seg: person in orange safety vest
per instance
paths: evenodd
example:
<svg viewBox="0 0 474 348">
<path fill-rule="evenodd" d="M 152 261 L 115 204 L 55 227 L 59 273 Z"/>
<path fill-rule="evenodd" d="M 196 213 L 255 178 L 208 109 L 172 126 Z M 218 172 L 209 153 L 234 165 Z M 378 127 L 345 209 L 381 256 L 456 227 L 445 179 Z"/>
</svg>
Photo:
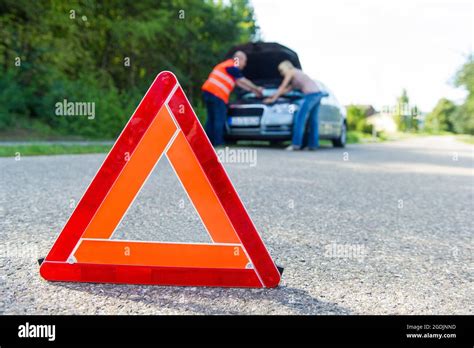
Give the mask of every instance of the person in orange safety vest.
<svg viewBox="0 0 474 348">
<path fill-rule="evenodd" d="M 263 91 L 263 87 L 259 87 L 243 76 L 242 71 L 245 67 L 247 62 L 247 57 L 245 53 L 241 51 L 234 52 L 233 58 L 224 61 L 215 66 L 202 86 L 203 97 L 207 110 L 207 118 L 205 126 L 205 130 L 213 146 L 224 145 L 224 131 L 227 112 L 227 106 L 231 92 L 236 85 L 245 90 L 252 92 L 261 98 Z"/>
</svg>

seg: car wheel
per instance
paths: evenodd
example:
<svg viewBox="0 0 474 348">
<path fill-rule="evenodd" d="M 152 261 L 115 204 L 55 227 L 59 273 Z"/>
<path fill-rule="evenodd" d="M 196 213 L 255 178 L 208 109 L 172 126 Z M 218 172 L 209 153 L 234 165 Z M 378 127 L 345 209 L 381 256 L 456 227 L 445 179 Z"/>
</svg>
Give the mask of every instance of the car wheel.
<svg viewBox="0 0 474 348">
<path fill-rule="evenodd" d="M 346 123 L 344 122 L 341 127 L 341 133 L 339 137 L 340 138 L 334 139 L 332 140 L 333 146 L 336 147 L 345 147 L 346 143 L 347 135 L 347 130 Z"/>
</svg>

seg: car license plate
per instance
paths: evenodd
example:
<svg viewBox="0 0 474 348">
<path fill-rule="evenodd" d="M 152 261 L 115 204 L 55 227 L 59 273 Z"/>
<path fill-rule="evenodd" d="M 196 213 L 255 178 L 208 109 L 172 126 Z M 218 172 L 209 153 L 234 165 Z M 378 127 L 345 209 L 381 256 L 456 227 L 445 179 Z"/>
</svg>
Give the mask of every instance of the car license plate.
<svg viewBox="0 0 474 348">
<path fill-rule="evenodd" d="M 260 117 L 230 117 L 229 120 L 229 124 L 232 126 L 244 126 L 242 127 L 249 126 L 259 126 L 260 122 Z"/>
</svg>

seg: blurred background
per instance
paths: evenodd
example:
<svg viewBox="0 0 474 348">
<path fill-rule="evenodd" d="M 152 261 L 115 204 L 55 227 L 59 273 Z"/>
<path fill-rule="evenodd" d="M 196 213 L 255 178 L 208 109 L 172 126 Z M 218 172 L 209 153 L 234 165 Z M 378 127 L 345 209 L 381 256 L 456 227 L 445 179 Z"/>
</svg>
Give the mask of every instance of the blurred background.
<svg viewBox="0 0 474 348">
<path fill-rule="evenodd" d="M 0 0 L 0 314 L 338 314 L 473 315 L 474 296 L 472 291 L 474 172 L 474 0 L 123 0 L 105 1 L 29 0 Z M 275 291 L 250 291 L 243 289 L 161 287 L 50 283 L 39 277 L 37 259 L 45 257 L 119 134 L 160 70 L 174 71 L 203 123 L 207 114 L 201 100 L 201 85 L 213 68 L 233 46 L 259 41 L 280 43 L 297 53 L 304 71 L 327 86 L 347 112 L 347 148 L 333 147 L 326 137 L 317 151 L 283 151 L 283 144 L 257 143 L 248 139 L 216 151 L 276 264 L 285 267 L 281 287 Z M 122 220 L 114 238 L 127 240 L 201 242 L 210 241 L 204 226 L 167 157 L 163 155 Z M 87 110 L 67 112 L 57 106 L 86 104 Z M 281 105 L 273 105 L 275 118 L 292 112 Z M 268 59 L 261 59 L 269 71 Z"/>
<path fill-rule="evenodd" d="M 298 52 L 304 70 L 328 84 L 347 108 L 349 129 L 356 140 L 364 134 L 382 137 L 389 132 L 415 132 L 474 134 L 473 1 L 333 1 L 269 1 L 265 0 L 193 1 L 178 0 L 144 1 L 53 1 L 0 0 L 0 140 L 113 139 L 118 135 L 158 72 L 165 69 L 175 72 L 203 122 L 206 115 L 200 99 L 200 87 L 214 65 L 220 61 L 229 48 L 237 44 L 259 40 L 280 42 Z M 54 105 L 65 100 L 95 103 L 95 117 L 57 117 Z"/>
<path fill-rule="evenodd" d="M 107 2 L 85 1 L 74 2 L 54 1 L 2 1 L 0 3 L 0 106 L 0 130 L 3 138 L 27 135 L 37 137 L 72 136 L 92 138 L 113 138 L 117 136 L 145 93 L 157 73 L 166 69 L 175 72 L 190 98 L 196 100 L 200 93 L 200 87 L 210 69 L 233 44 L 251 40 L 256 30 L 253 11 L 247 1 L 233 1 L 227 4 L 208 1 L 182 1 L 178 0 L 152 1 L 115 1 Z M 94 122 L 82 117 L 58 117 L 54 114 L 56 102 L 64 100 L 96 102 L 96 116 Z"/>
</svg>

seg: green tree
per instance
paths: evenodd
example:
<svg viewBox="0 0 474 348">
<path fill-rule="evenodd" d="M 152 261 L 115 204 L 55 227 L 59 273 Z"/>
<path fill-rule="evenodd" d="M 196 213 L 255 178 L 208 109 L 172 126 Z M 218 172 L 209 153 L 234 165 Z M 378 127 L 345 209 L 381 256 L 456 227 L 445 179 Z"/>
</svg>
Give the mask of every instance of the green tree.
<svg viewBox="0 0 474 348">
<path fill-rule="evenodd" d="M 347 122 L 348 130 L 357 130 L 357 126 L 359 123 L 364 121 L 365 117 L 365 110 L 359 106 L 355 105 L 349 105 L 347 108 Z"/>
<path fill-rule="evenodd" d="M 395 123 L 397 124 L 398 130 L 403 132 L 410 131 L 414 131 L 418 130 L 418 114 L 419 112 L 417 106 L 411 106 L 407 91 L 404 88 L 401 95 L 397 98 L 397 102 L 395 111 L 394 116 Z"/>
<path fill-rule="evenodd" d="M 451 101 L 445 98 L 441 98 L 435 107 L 432 112 L 427 115 L 425 121 L 425 129 L 429 131 L 437 132 L 444 131 L 453 131 L 453 126 L 451 120 L 453 116 L 457 109 L 455 104 Z"/>
<path fill-rule="evenodd" d="M 65 2 L 58 0 L 32 2 L 27 0 L 1 0 L 0 5 L 0 130 L 39 124 L 59 134 L 87 137 L 111 138 L 117 136 L 155 77 L 161 70 L 170 70 L 175 73 L 194 106 L 200 106 L 200 87 L 214 65 L 221 60 L 231 46 L 252 40 L 257 31 L 252 8 L 247 0 L 214 1 L 174 0 L 151 0 L 131 1 L 127 0 L 99 1 L 86 0 Z M 54 104 L 63 100 L 93 102 L 96 106 L 96 116 L 93 121 L 83 117 L 59 117 L 54 114 Z"/>
<path fill-rule="evenodd" d="M 409 97 L 408 97 L 406 89 L 402 89 L 402 93 L 397 99 L 396 110 L 394 116 L 394 118 L 398 128 L 398 130 L 403 131 L 407 131 L 408 127 L 406 120 L 406 116 L 404 112 L 403 111 L 405 107 L 405 105 L 408 105 L 409 101 Z"/>
<path fill-rule="evenodd" d="M 369 106 L 357 105 L 349 105 L 347 108 L 347 122 L 348 130 L 355 130 L 360 132 L 372 134 L 372 125 L 367 124 L 367 119 Z"/>
<path fill-rule="evenodd" d="M 458 133 L 474 134 L 474 54 L 471 54 L 467 61 L 457 73 L 455 77 L 455 85 L 458 87 L 463 87 L 467 90 L 468 94 L 466 99 L 462 105 L 458 107 L 451 117 L 452 126 L 454 131 Z"/>
</svg>

